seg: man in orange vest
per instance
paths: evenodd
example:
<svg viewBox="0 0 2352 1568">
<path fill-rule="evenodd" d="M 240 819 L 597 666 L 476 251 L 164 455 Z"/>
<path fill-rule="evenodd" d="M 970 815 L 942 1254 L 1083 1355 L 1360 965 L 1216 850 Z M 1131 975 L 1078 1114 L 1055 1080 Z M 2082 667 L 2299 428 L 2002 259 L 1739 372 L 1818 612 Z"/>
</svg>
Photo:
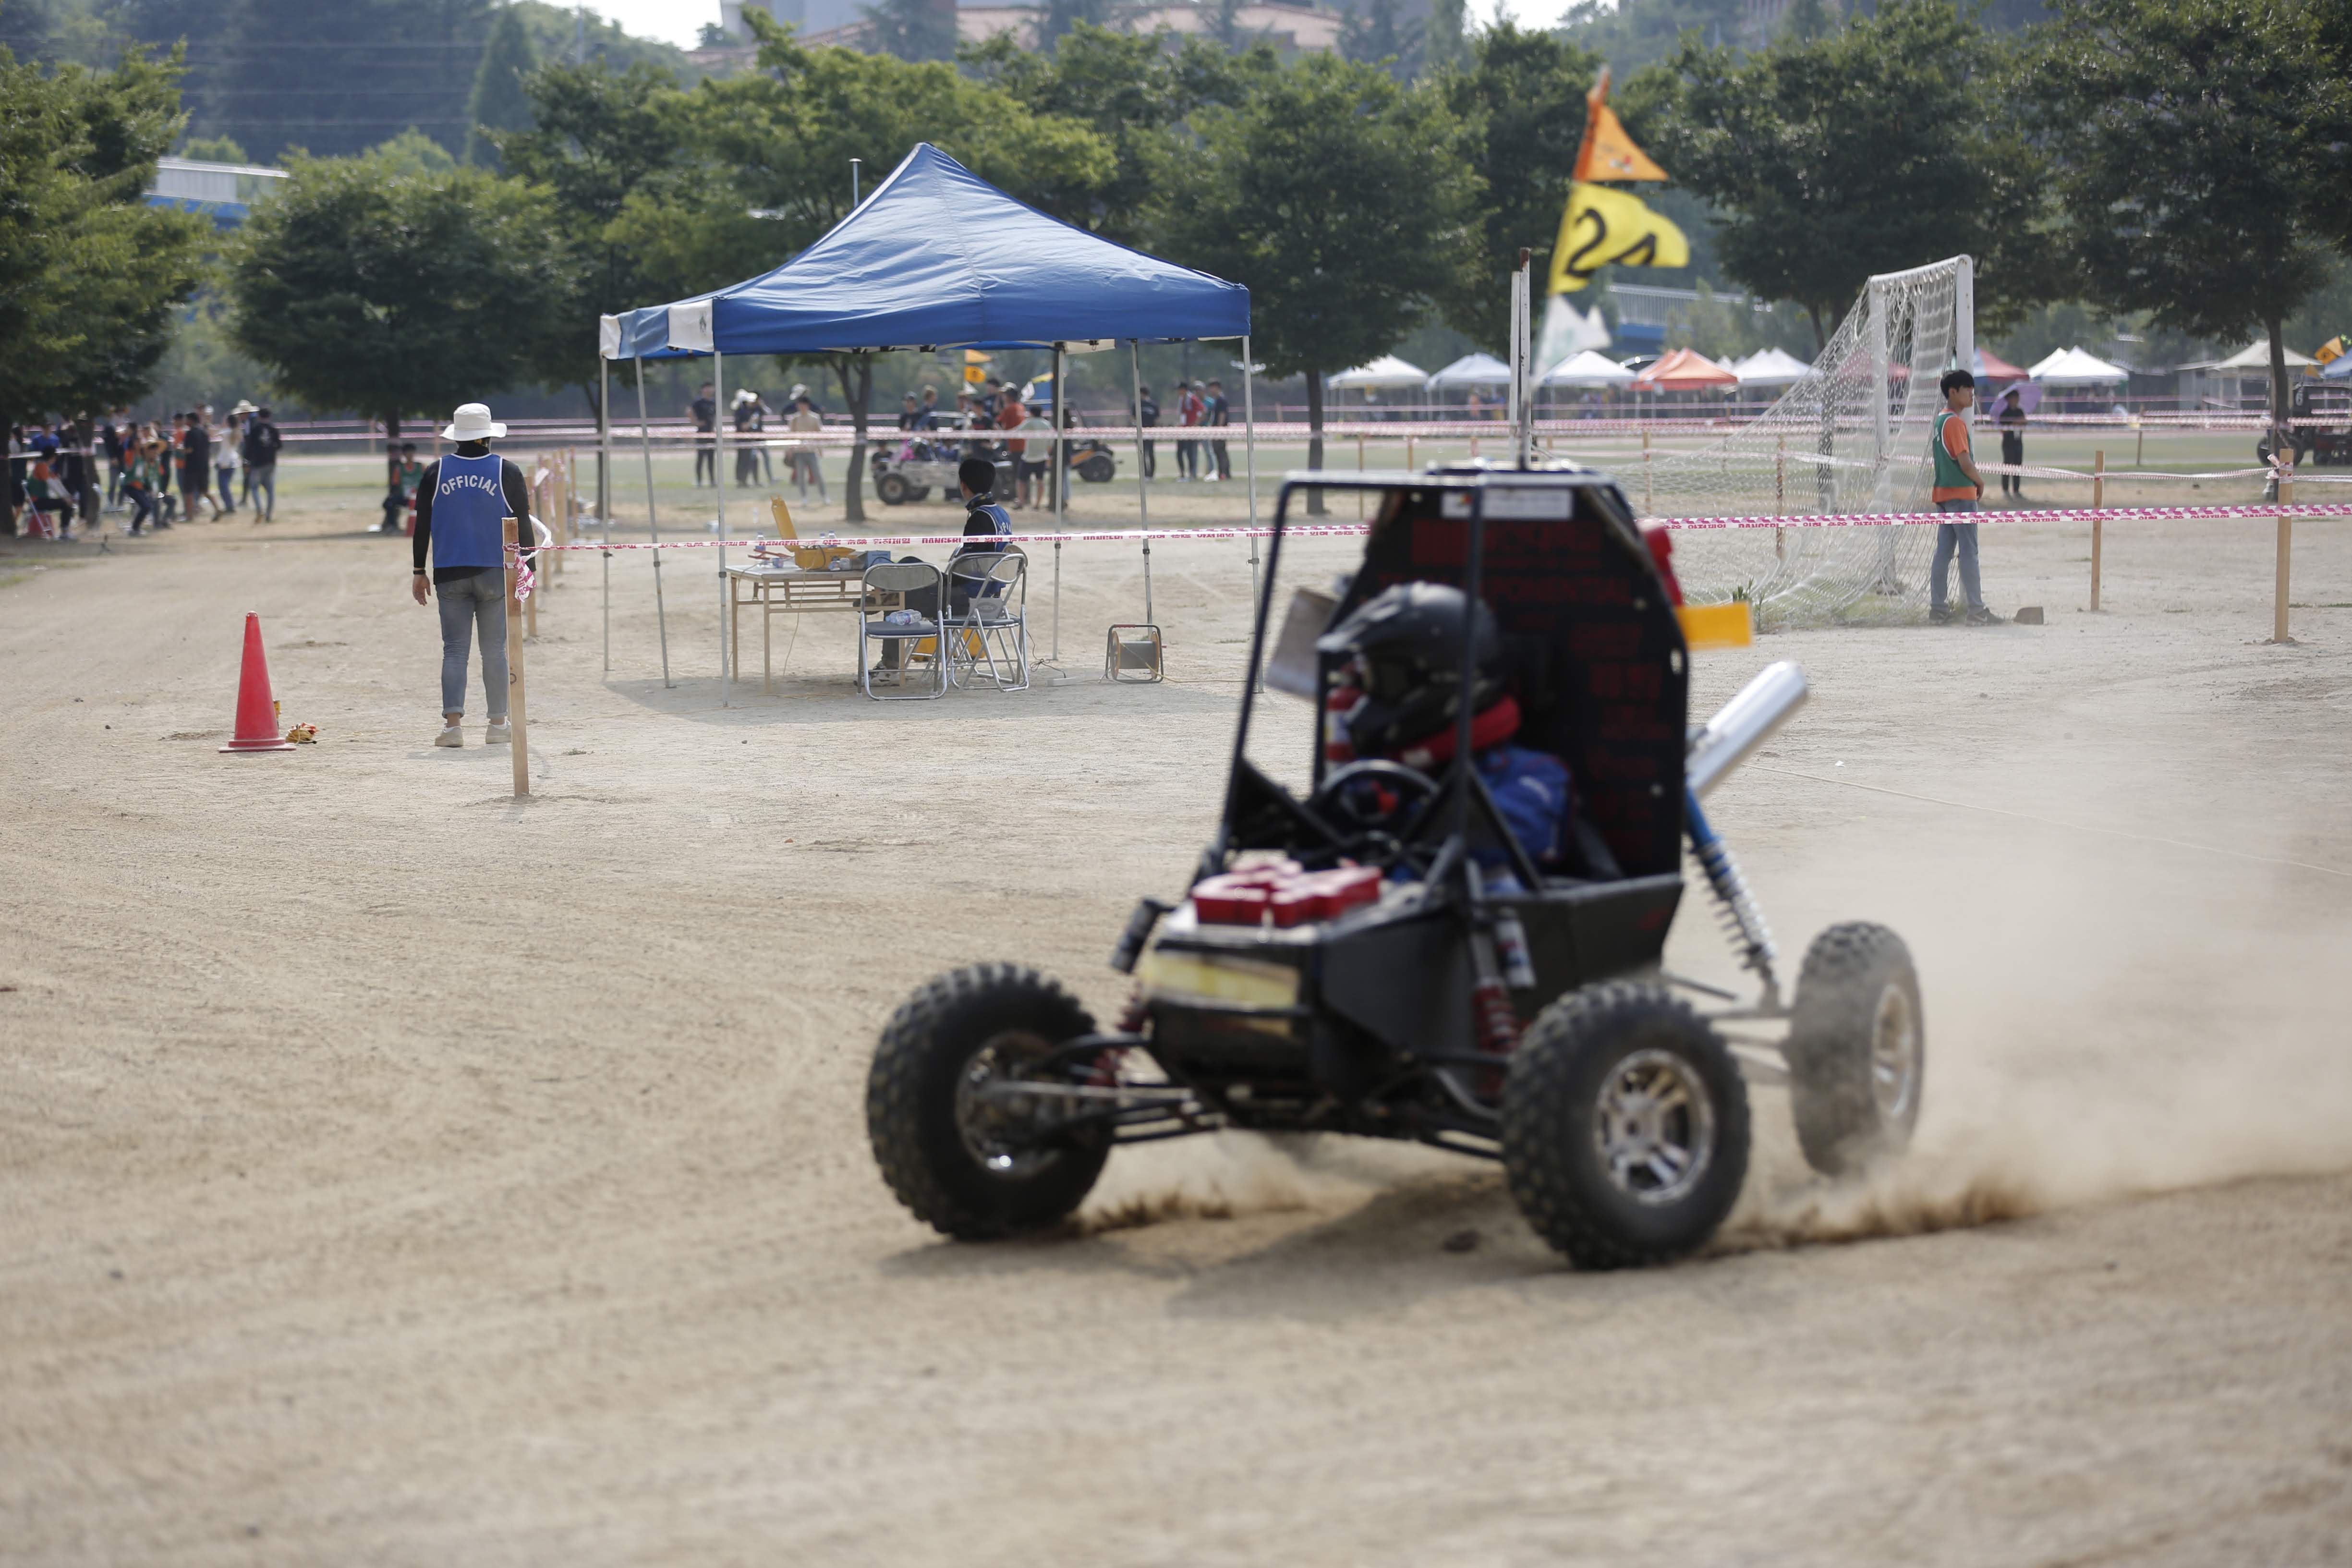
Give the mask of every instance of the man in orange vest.
<svg viewBox="0 0 2352 1568">
<path fill-rule="evenodd" d="M 1964 368 L 1946 371 L 1939 383 L 1948 407 L 1937 418 L 1930 446 L 1934 477 L 1931 498 L 1939 512 L 1974 514 L 1983 492 L 1982 476 L 1973 459 L 1969 412 L 1974 402 L 1974 376 Z M 1970 626 L 1991 625 L 2000 619 L 1984 605 L 1981 590 L 1976 522 L 1939 522 L 1930 573 L 1930 623 L 1949 625 L 1948 582 L 1954 555 L 1958 554 L 1961 584 L 1969 604 L 1967 621 Z"/>
</svg>

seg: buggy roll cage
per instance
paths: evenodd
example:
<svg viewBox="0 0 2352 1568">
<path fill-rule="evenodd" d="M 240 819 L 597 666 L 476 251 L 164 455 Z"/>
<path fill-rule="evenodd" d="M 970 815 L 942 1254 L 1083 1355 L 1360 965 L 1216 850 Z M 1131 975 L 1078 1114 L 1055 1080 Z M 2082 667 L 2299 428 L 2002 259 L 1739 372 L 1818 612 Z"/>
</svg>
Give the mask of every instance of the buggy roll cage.
<svg viewBox="0 0 2352 1568">
<path fill-rule="evenodd" d="M 1316 836 L 1336 845 L 1343 836 L 1251 763 L 1245 756 L 1249 730 L 1267 653 L 1267 635 L 1288 510 L 1295 494 L 1306 490 L 1370 492 L 1384 495 L 1402 490 L 1462 495 L 1466 502 L 1466 556 L 1463 567 L 1464 591 L 1474 600 L 1484 597 L 1488 493 L 1496 489 L 1592 490 L 1601 515 L 1631 551 L 1647 563 L 1634 522 L 1616 498 L 1613 481 L 1597 470 L 1564 465 L 1541 468 L 1504 467 L 1423 470 L 1295 470 L 1286 475 L 1275 509 L 1264 593 L 1255 609 L 1251 650 L 1217 835 L 1201 857 L 1194 881 L 1222 869 L 1243 812 L 1254 803 L 1274 804 Z M 1541 888 L 1543 876 L 1503 819 L 1472 758 L 1472 705 L 1465 701 L 1456 719 L 1454 752 L 1433 795 L 1402 842 L 1426 842 L 1436 824 L 1445 824 L 1426 880 L 1434 889 L 1458 880 L 1464 902 L 1475 907 L 1484 893 L 1468 852 L 1474 818 L 1491 831 L 1526 888 Z M 1461 690 L 1474 690 L 1476 674 L 1473 621 L 1465 620 L 1461 647 Z M 1314 770 L 1318 785 L 1325 775 L 1319 743 Z"/>
</svg>

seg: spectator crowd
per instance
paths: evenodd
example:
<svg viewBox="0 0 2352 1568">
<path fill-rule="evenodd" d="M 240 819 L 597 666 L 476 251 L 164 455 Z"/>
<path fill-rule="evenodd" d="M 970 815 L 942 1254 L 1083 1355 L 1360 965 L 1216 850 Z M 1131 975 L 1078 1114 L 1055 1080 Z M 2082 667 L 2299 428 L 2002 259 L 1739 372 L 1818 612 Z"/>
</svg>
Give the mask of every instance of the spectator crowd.
<svg viewBox="0 0 2352 1568">
<path fill-rule="evenodd" d="M 134 421 L 128 409 L 119 409 L 84 426 L 44 417 L 8 431 L 5 524 L 10 533 L 63 540 L 103 531 L 105 516 L 117 517 L 121 531 L 137 536 L 208 516 L 217 520 L 245 509 L 257 524 L 274 521 L 277 464 L 284 438 L 268 409 L 242 400 L 222 415 L 206 405 L 146 422 Z"/>
</svg>

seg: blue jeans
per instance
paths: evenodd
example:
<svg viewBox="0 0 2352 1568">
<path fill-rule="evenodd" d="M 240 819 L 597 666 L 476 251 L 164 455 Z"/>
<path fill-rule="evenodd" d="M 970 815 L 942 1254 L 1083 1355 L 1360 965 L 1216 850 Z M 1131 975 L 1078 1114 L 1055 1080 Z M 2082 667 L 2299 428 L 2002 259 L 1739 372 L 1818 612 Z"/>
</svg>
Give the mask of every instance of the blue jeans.
<svg viewBox="0 0 2352 1568">
<path fill-rule="evenodd" d="M 244 486 L 245 499 L 248 506 L 252 506 L 254 492 L 257 489 L 267 493 L 267 505 L 261 509 L 265 519 L 274 518 L 275 487 L 275 462 L 268 464 L 248 466 L 245 471 Z"/>
<path fill-rule="evenodd" d="M 1939 613 L 1948 607 L 1949 570 L 1956 552 L 1958 559 L 1960 583 L 1971 611 L 1984 609 L 1979 564 L 1978 525 L 1973 522 L 1947 522 L 1938 524 L 1931 568 L 1931 609 Z M 1975 500 L 1960 499 L 1937 502 L 1939 513 L 1974 513 L 1978 508 Z"/>
<path fill-rule="evenodd" d="M 488 717 L 492 723 L 505 721 L 509 706 L 509 665 L 505 645 L 507 627 L 503 572 L 493 568 L 466 578 L 436 584 L 444 645 L 442 665 L 442 710 L 444 713 L 463 713 L 470 634 L 478 636 Z"/>
</svg>

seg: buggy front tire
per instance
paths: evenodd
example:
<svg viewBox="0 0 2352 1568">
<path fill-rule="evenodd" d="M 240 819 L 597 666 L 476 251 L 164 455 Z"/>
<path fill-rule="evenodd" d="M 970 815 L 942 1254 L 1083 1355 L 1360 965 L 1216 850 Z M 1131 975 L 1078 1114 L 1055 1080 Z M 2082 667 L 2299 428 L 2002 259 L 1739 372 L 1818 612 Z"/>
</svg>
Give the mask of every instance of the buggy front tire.
<svg viewBox="0 0 2352 1568">
<path fill-rule="evenodd" d="M 1032 968 L 988 963 L 958 970 L 929 982 L 902 1004 L 882 1030 L 869 1074 L 866 1110 L 870 1143 L 886 1184 L 917 1217 L 957 1239 L 992 1239 L 1051 1226 L 1075 1211 L 1096 1182 L 1108 1155 L 1108 1138 L 1076 1133 L 1042 1143 L 1043 1102 L 986 1093 L 1055 1047 L 1093 1030 L 1093 1019 L 1066 991 Z"/>
<path fill-rule="evenodd" d="M 1748 1169 L 1750 1127 L 1745 1082 L 1724 1040 L 1685 1005 L 1654 985 L 1621 982 L 1593 985 L 1557 1000 L 1529 1026 L 1511 1060 L 1502 1100 L 1502 1161 L 1512 1198 L 1535 1231 L 1579 1268 L 1597 1269 L 1662 1263 L 1688 1253 L 1710 1238 L 1736 1202 Z"/>
<path fill-rule="evenodd" d="M 1823 931 L 1807 951 L 1795 994 L 1785 1047 L 1792 1114 L 1801 1147 L 1809 1164 L 1822 1173 L 1841 1176 L 1907 1146 L 1919 1115 L 1925 1067 L 1924 1017 L 1916 973 L 1906 943 L 1886 926 L 1846 921 Z"/>
</svg>

